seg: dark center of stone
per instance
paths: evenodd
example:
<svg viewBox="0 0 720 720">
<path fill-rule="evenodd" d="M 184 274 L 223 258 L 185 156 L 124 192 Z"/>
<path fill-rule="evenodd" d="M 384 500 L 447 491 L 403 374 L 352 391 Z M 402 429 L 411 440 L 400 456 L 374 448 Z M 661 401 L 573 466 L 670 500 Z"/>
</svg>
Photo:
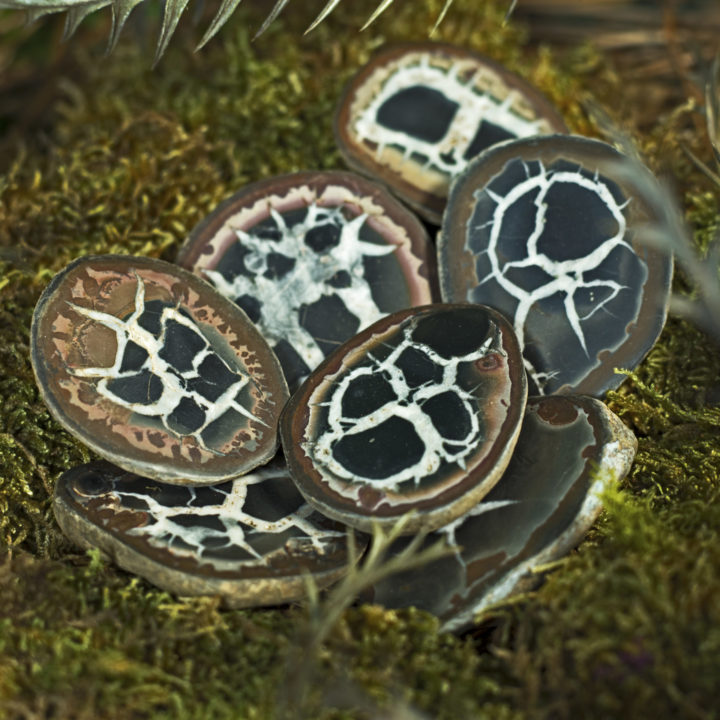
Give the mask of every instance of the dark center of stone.
<svg viewBox="0 0 720 720">
<path fill-rule="evenodd" d="M 422 404 L 422 411 L 429 416 L 434 426 L 440 435 L 449 440 L 462 440 L 468 437 L 471 431 L 471 424 L 470 417 L 462 401 L 455 392 L 448 391 L 430 398 Z"/>
<path fill-rule="evenodd" d="M 374 375 L 363 375 L 351 381 L 344 392 L 341 403 L 342 417 L 347 418 L 360 418 L 365 416 L 398 398 L 386 377 L 380 373 Z"/>
<path fill-rule="evenodd" d="M 345 469 L 359 478 L 380 480 L 389 478 L 405 469 L 414 465 L 422 458 L 424 451 L 424 444 L 409 421 L 398 417 L 391 417 L 374 428 L 354 434 L 346 435 L 337 442 L 333 449 L 333 456 Z"/>
<path fill-rule="evenodd" d="M 423 86 L 414 86 L 400 91 L 388 99 L 378 110 L 376 118 L 377 123 L 387 128 L 430 143 L 437 143 L 444 137 L 459 107 L 458 103 L 451 100 L 437 90 Z"/>
</svg>

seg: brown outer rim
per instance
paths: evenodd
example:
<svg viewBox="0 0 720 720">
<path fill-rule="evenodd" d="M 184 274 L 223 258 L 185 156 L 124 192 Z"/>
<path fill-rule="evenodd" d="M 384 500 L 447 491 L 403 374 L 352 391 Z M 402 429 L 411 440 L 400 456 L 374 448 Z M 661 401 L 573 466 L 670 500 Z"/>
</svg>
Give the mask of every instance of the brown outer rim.
<svg viewBox="0 0 720 720">
<path fill-rule="evenodd" d="M 453 288 L 462 285 L 465 296 L 468 288 L 477 286 L 474 255 L 465 249 L 465 226 L 474 206 L 473 193 L 501 171 L 509 160 L 520 157 L 527 160 L 540 159 L 548 163 L 558 159 L 568 159 L 586 167 L 588 162 L 608 165 L 623 158 L 622 154 L 602 141 L 577 135 L 547 135 L 522 140 L 506 141 L 483 152 L 472 161 L 464 173 L 453 183 L 448 201 L 448 207 L 438 239 L 437 246 L 441 293 L 444 300 L 458 302 L 460 293 Z M 628 337 L 615 352 L 604 351 L 600 365 L 593 370 L 575 387 L 566 383 L 552 394 L 574 394 L 601 397 L 609 390 L 617 388 L 624 380 L 626 376 L 612 372 L 615 367 L 634 368 L 641 362 L 661 332 L 667 316 L 673 268 L 673 257 L 638 242 L 635 237 L 631 243 L 634 250 L 647 265 L 648 272 L 637 321 L 628 330 Z M 652 217 L 649 207 L 625 182 L 614 177 L 612 173 L 601 170 L 603 174 L 618 185 L 634 202 L 634 208 L 640 208 L 641 216 Z M 652 327 L 652 342 L 640 353 L 623 351 L 639 331 L 646 332 Z M 654 282 L 666 288 L 664 300 L 661 308 L 649 307 L 659 293 L 647 293 L 647 285 Z M 638 218 L 633 212 L 628 227 Z M 453 253 L 453 262 L 442 260 Z"/>
<path fill-rule="evenodd" d="M 477 596 L 470 592 L 466 596 L 467 603 L 461 610 L 449 609 L 439 617 L 444 631 L 460 632 L 472 625 L 473 618 L 490 605 L 495 604 L 514 594 L 530 591 L 540 583 L 541 576 L 531 572 L 532 568 L 543 565 L 565 555 L 578 545 L 598 516 L 602 508 L 600 500 L 592 502 L 593 478 L 598 468 L 603 468 L 602 461 L 608 462 L 607 450 L 611 443 L 618 443 L 622 448 L 619 454 L 625 457 L 626 473 L 630 470 L 637 448 L 637 438 L 602 401 L 588 395 L 564 395 L 532 396 L 528 398 L 528 405 L 541 405 L 553 399 L 567 401 L 577 410 L 585 411 L 595 439 L 595 444 L 591 450 L 593 457 L 584 457 L 585 464 L 582 472 L 573 484 L 573 488 L 583 481 L 587 484 L 587 492 L 579 510 L 561 533 L 534 555 L 527 551 L 527 544 L 504 572 L 495 570 L 496 577 Z M 611 482 L 604 483 L 605 489 L 620 482 L 623 477 L 613 477 Z"/>
<path fill-rule="evenodd" d="M 350 106 L 350 98 L 375 70 L 379 66 L 409 52 L 416 51 L 434 52 L 439 55 L 475 60 L 478 64 L 486 66 L 498 74 L 510 88 L 516 89 L 529 101 L 540 117 L 548 121 L 556 133 L 567 133 L 568 129 L 560 113 L 545 95 L 519 75 L 507 69 L 498 62 L 475 51 L 444 43 L 425 42 L 421 43 L 404 43 L 385 46 L 376 51 L 367 63 L 345 85 L 334 117 L 333 130 L 337 146 L 343 158 L 352 169 L 374 178 L 396 194 L 424 218 L 433 224 L 440 225 L 447 198 L 420 192 L 411 184 L 399 177 L 385 166 L 373 161 L 359 143 L 353 141 L 348 130 Z M 386 181 L 385 176 L 391 173 L 394 179 Z"/>
<path fill-rule="evenodd" d="M 216 578 L 180 571 L 166 566 L 150 558 L 112 535 L 74 510 L 74 502 L 61 491 L 56 491 L 53 503 L 54 515 L 64 534 L 74 543 L 84 549 L 98 549 L 124 570 L 142 577 L 153 585 L 179 596 L 219 596 L 225 606 L 231 608 L 242 608 L 280 605 L 302 600 L 307 596 L 305 575 L 277 578 Z M 314 582 L 321 588 L 326 587 L 342 577 L 349 570 L 347 565 L 336 569 L 312 575 Z"/>
<path fill-rule="evenodd" d="M 100 255 L 79 257 L 54 276 L 41 295 L 34 310 L 31 327 L 30 349 L 31 361 L 35 378 L 43 399 L 52 416 L 72 435 L 104 458 L 128 471 L 171 484 L 214 484 L 237 477 L 270 460 L 278 449 L 278 433 L 270 434 L 273 439 L 273 443 L 264 442 L 265 450 L 257 453 L 255 457 L 234 471 L 213 475 L 209 473 L 192 473 L 188 463 L 187 470 L 177 470 L 168 461 L 156 462 L 149 460 L 128 460 L 126 454 L 109 448 L 105 442 L 97 442 L 93 434 L 64 411 L 56 391 L 51 369 L 43 358 L 42 362 L 37 362 L 40 326 L 46 324 L 45 311 L 64 282 L 79 267 L 110 263 L 121 266 L 117 271 L 122 274 L 123 268 L 138 267 L 169 274 L 202 294 L 210 294 L 226 315 L 236 316 L 237 321 L 253 339 L 259 354 L 258 361 L 269 378 L 268 384 L 277 395 L 278 416 L 289 393 L 279 362 L 271 348 L 246 315 L 240 308 L 217 292 L 211 285 L 179 266 L 161 260 L 141 256 L 119 255 Z M 212 465 L 212 460 L 203 466 Z"/>
<path fill-rule="evenodd" d="M 301 568 L 295 575 L 257 576 L 243 576 L 237 573 L 225 572 L 214 576 L 203 574 L 200 563 L 195 563 L 197 570 L 172 568 L 149 556 L 89 518 L 82 507 L 75 500 L 68 488 L 74 475 L 89 465 L 101 464 L 106 461 L 96 461 L 67 470 L 58 480 L 55 486 L 53 501 L 54 515 L 64 534 L 79 546 L 89 549 L 97 548 L 107 555 L 121 568 L 144 578 L 153 585 L 178 595 L 219 595 L 227 607 L 253 607 L 278 605 L 301 600 L 307 596 L 305 568 Z M 342 577 L 349 570 L 349 563 L 344 563 L 311 575 L 319 588 L 324 588 Z M 359 560 L 367 546 L 367 538 L 355 532 L 355 539 Z M 123 471 L 118 468 L 119 473 L 137 475 Z"/>
<path fill-rule="evenodd" d="M 279 427 L 281 442 L 292 477 L 300 491 L 309 503 L 330 517 L 362 530 L 371 531 L 373 521 L 390 526 L 410 510 L 431 510 L 426 514 L 438 520 L 432 524 L 416 512 L 403 527 L 403 533 L 438 528 L 461 514 L 463 509 L 448 516 L 448 508 L 454 508 L 463 496 L 470 497 L 470 506 L 479 502 L 501 477 L 508 463 L 520 432 L 527 399 L 527 383 L 518 341 L 511 325 L 500 313 L 486 306 L 467 303 L 440 303 L 401 310 L 381 319 L 339 347 L 320 364 L 293 395 L 281 415 Z M 519 381 L 513 384 L 510 404 L 501 432 L 510 427 L 514 427 L 505 444 L 496 443 L 482 462 L 446 491 L 430 499 L 408 503 L 411 507 L 396 505 L 394 509 L 381 505 L 385 509 L 366 514 L 358 514 L 356 505 L 328 489 L 322 481 L 322 476 L 303 453 L 295 439 L 301 437 L 308 420 L 307 400 L 325 374 L 336 374 L 341 369 L 345 356 L 377 334 L 382 334 L 411 316 L 434 311 L 451 311 L 469 308 L 479 309 L 489 314 L 500 327 L 510 346 L 509 362 L 520 366 Z M 480 496 L 473 499 L 473 489 L 478 486 L 476 475 L 489 476 L 486 468 L 501 464 L 496 477 Z M 328 498 L 334 504 L 328 506 Z M 320 486 L 324 492 L 317 492 Z"/>
<path fill-rule="evenodd" d="M 418 274 L 429 283 L 431 295 L 430 300 L 434 302 L 439 300 L 439 284 L 436 258 L 428 232 L 418 218 L 403 205 L 382 185 L 352 172 L 337 170 L 327 171 L 303 171 L 266 178 L 246 186 L 223 201 L 193 229 L 179 251 L 176 262 L 182 267 L 191 271 L 209 241 L 213 239 L 229 218 L 243 208 L 248 207 L 270 194 L 282 194 L 294 187 L 308 186 L 320 195 L 327 186 L 336 185 L 347 187 L 352 193 L 361 197 L 369 197 L 378 204 L 392 221 L 407 230 L 412 254 L 422 261 Z"/>
</svg>

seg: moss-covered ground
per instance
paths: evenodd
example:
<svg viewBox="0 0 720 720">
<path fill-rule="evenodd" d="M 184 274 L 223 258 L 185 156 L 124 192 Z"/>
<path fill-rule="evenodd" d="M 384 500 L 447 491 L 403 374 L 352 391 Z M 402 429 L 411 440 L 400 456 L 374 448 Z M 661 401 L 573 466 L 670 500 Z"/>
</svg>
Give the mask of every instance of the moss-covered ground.
<svg viewBox="0 0 720 720">
<path fill-rule="evenodd" d="M 425 38 L 443 2 L 437 0 L 396 3 L 370 31 L 356 32 L 374 5 L 368 2 L 345 3 L 309 37 L 301 34 L 316 8 L 301 2 L 254 44 L 249 40 L 261 21 L 252 6 L 243 6 L 210 45 L 197 55 L 191 50 L 200 33 L 184 27 L 155 71 L 141 29 L 127 32 L 113 56 L 102 58 L 100 32 L 106 32 L 107 16 L 84 29 L 56 64 L 57 23 L 47 22 L 39 47 L 25 31 L 15 29 L 0 38 L 1 59 L 22 68 L 34 64 L 61 76 L 42 112 L 32 113 L 32 128 L 17 127 L 23 113 L 0 112 L 0 134 L 18 140 L 0 171 L 0 548 L 0 718 L 268 718 L 289 715 L 310 718 L 712 718 L 720 716 L 716 686 L 720 671 L 720 359 L 713 341 L 682 320 L 671 319 L 648 359 L 608 402 L 640 438 L 633 472 L 607 500 L 605 512 L 576 553 L 539 574 L 539 589 L 486 613 L 463 639 L 439 633 L 434 617 L 416 611 L 390 612 L 371 605 L 349 608 L 312 655 L 302 653 L 312 629 L 307 606 L 228 612 L 211 599 L 179 600 L 68 544 L 51 512 L 52 488 L 59 473 L 90 458 L 89 453 L 51 419 L 35 386 L 27 352 L 33 304 L 52 275 L 78 255 L 109 252 L 143 254 L 170 259 L 190 229 L 220 201 L 249 181 L 291 170 L 342 167 L 331 132 L 333 109 L 343 83 L 377 46 L 387 41 Z M 591 95 L 634 135 L 653 169 L 669 171 L 700 248 L 705 246 L 717 221 L 717 187 L 688 161 L 683 145 L 709 164 L 712 156 L 697 112 L 688 107 L 639 126 L 623 98 L 623 83 L 605 57 L 588 48 L 559 53 L 527 44 L 521 28 L 502 22 L 506 3 L 456 0 L 436 37 L 488 53 L 534 82 L 560 107 L 573 131 L 597 135 L 580 102 Z M 676 289 L 689 291 L 693 279 L 677 273 Z"/>
</svg>

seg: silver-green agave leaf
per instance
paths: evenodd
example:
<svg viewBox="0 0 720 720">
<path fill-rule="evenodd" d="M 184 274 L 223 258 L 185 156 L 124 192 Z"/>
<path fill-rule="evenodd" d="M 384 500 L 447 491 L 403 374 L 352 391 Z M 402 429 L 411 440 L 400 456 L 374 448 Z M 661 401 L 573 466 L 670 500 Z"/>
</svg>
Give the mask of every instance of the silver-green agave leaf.
<svg viewBox="0 0 720 720">
<path fill-rule="evenodd" d="M 82 20 L 90 13 L 108 5 L 112 5 L 113 21 L 109 44 L 109 51 L 114 47 L 129 15 L 136 5 L 140 4 L 144 0 L 0 0 L 0 9 L 14 9 L 25 10 L 30 22 L 46 14 L 58 12 L 67 12 L 65 31 L 66 38 L 73 34 Z M 163 20 L 156 51 L 156 61 L 162 56 L 175 30 L 181 15 L 190 0 L 165 0 Z M 198 45 L 198 49 L 207 43 L 218 31 L 233 13 L 242 0 L 222 0 L 221 5 Z M 290 3 L 290 0 L 277 0 L 255 35 L 257 39 L 277 18 Z M 309 32 L 326 19 L 343 0 L 328 0 L 305 32 Z M 379 0 L 378 4 L 360 30 L 367 29 L 395 0 Z M 446 14 L 453 0 L 446 0 L 431 32 L 435 30 Z"/>
</svg>

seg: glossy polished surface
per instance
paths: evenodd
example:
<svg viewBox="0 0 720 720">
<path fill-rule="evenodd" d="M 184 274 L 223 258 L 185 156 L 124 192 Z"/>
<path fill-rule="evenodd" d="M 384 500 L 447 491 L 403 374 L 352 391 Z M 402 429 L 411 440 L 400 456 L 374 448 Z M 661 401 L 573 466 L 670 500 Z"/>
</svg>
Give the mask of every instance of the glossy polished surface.
<svg viewBox="0 0 720 720">
<path fill-rule="evenodd" d="M 168 482 L 210 484 L 239 475 L 272 458 L 277 448 L 277 421 L 289 393 L 276 357 L 244 313 L 200 279 L 174 265 L 146 258 L 122 256 L 98 256 L 78 259 L 54 278 L 36 305 L 31 334 L 31 355 L 38 386 L 53 415 L 67 429 L 103 457 L 128 470 Z"/>
<path fill-rule="evenodd" d="M 622 383 L 623 377 L 614 368 L 635 368 L 655 342 L 665 322 L 672 270 L 672 258 L 637 242 L 635 228 L 654 221 L 649 210 L 622 177 L 622 156 L 606 143 L 581 137 L 560 135 L 506 143 L 481 154 L 453 184 L 438 246 L 442 298 L 447 302 L 477 302 L 495 307 L 512 321 L 523 348 L 526 365 L 537 393 L 576 392 L 598 396 Z"/>
<path fill-rule="evenodd" d="M 281 420 L 281 438 L 293 477 L 307 500 L 322 512 L 359 529 L 370 530 L 374 522 L 389 526 L 410 510 L 417 511 L 405 527 L 406 532 L 440 527 L 477 502 L 496 482 L 508 462 L 519 431 L 527 392 L 525 375 L 516 338 L 505 318 L 487 308 L 468 305 L 434 305 L 402 311 L 375 323 L 328 358 L 290 400 Z"/>
<path fill-rule="evenodd" d="M 508 468 L 495 486 L 480 502 L 461 517 L 426 537 L 425 546 L 442 540 L 455 549 L 454 554 L 414 571 L 395 575 L 374 587 L 373 600 L 388 607 L 415 606 L 439 615 L 445 630 L 459 631 L 471 625 L 475 614 L 515 592 L 530 588 L 538 579 L 530 573 L 533 568 L 558 558 L 577 544 L 593 522 L 601 508 L 600 493 L 610 484 L 621 480 L 630 469 L 638 445 L 634 435 L 600 402 L 591 398 L 555 396 L 529 399 L 521 433 Z M 400 552 L 407 542 L 401 538 L 391 552 Z"/>
<path fill-rule="evenodd" d="M 282 364 L 290 388 L 294 390 L 328 353 L 382 316 L 407 307 L 429 303 L 438 299 L 434 249 L 421 223 L 382 188 L 350 172 L 304 172 L 269 179 L 249 186 L 223 203 L 194 230 L 177 258 L 180 264 L 212 283 L 221 293 L 241 306 L 273 347 Z"/>
<path fill-rule="evenodd" d="M 521 78 L 488 58 L 463 48 L 436 42 L 383 47 L 346 87 L 335 119 L 335 132 L 339 148 L 350 166 L 385 183 L 427 220 L 439 225 L 451 180 L 464 170 L 470 160 L 488 147 L 504 140 L 566 131 L 563 121 L 547 99 Z"/>
<path fill-rule="evenodd" d="M 218 594 L 226 604 L 237 607 L 281 604 L 305 597 L 304 574 L 309 574 L 320 588 L 340 577 L 347 570 L 346 528 L 321 516 L 305 503 L 292 482 L 281 455 L 267 465 L 239 479 L 214 486 L 188 487 L 164 484 L 126 472 L 106 462 L 94 462 L 66 472 L 56 484 L 54 510 L 59 523 L 67 535 L 82 547 L 97 547 L 112 557 L 121 567 L 142 576 L 159 587 L 181 595 Z M 365 542 L 358 536 L 356 542 L 361 553 Z"/>
</svg>

